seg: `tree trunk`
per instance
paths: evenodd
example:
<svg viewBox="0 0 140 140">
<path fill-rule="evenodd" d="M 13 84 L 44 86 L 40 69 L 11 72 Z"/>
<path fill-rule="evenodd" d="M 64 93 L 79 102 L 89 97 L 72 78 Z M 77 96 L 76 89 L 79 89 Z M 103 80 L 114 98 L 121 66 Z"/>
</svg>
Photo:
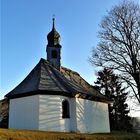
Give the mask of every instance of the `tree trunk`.
<svg viewBox="0 0 140 140">
<path fill-rule="evenodd" d="M 140 104 L 140 72 L 138 72 L 133 74 L 132 75 L 132 76 L 134 79 L 136 83 L 137 87 L 137 92 L 138 92 L 136 96 L 137 99 Z"/>
<path fill-rule="evenodd" d="M 140 105 L 140 85 L 138 85 L 138 101 Z"/>
</svg>

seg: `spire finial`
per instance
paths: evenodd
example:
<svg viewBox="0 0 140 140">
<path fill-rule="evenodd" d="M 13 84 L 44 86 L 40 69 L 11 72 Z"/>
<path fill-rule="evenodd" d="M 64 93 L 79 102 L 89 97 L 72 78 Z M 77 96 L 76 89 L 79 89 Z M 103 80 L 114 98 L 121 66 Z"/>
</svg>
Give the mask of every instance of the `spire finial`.
<svg viewBox="0 0 140 140">
<path fill-rule="evenodd" d="M 53 15 L 53 30 L 55 27 L 55 15 Z"/>
</svg>

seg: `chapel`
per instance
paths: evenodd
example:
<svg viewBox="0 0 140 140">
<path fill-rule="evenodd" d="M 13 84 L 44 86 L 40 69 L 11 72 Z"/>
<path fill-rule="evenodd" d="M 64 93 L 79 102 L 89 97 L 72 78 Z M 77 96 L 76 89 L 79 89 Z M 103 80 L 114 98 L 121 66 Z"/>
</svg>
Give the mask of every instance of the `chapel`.
<svg viewBox="0 0 140 140">
<path fill-rule="evenodd" d="M 82 78 L 79 73 L 69 69 L 61 66 L 61 51 L 62 47 L 60 44 L 60 34 L 56 31 L 55 26 L 55 19 L 53 18 L 52 30 L 50 32 L 47 36 L 48 42 L 46 48 L 47 56 L 47 60 L 42 58 L 40 60 L 38 63 L 21 83 L 6 95 L 6 97 L 9 101 L 9 128 L 16 129 L 37 130 L 64 132 L 94 133 L 110 132 L 109 116 L 108 109 L 108 104 L 111 102 L 105 96 L 100 93 L 91 85 Z"/>
</svg>

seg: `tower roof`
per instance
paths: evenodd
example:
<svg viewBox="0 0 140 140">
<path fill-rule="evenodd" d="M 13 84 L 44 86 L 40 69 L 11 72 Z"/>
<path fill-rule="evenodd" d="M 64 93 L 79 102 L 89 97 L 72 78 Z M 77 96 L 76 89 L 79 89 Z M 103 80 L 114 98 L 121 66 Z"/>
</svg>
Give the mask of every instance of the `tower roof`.
<svg viewBox="0 0 140 140">
<path fill-rule="evenodd" d="M 40 60 L 40 61 L 35 67 L 23 81 L 14 89 L 6 95 L 6 97 L 11 98 L 15 98 L 40 94 L 59 95 L 67 96 L 72 97 L 77 97 L 86 99 L 99 101 L 104 102 L 109 102 L 109 100 L 104 96 L 97 91 L 95 90 L 88 90 L 91 88 L 86 88 L 81 84 L 78 81 L 74 80 L 68 78 L 66 73 L 70 71 L 62 66 L 63 72 L 61 72 L 56 69 L 52 66 L 51 66 L 49 62 L 43 59 Z M 78 75 L 78 73 L 74 72 L 71 73 Z M 76 78 L 74 77 L 73 77 L 74 79 Z"/>
<path fill-rule="evenodd" d="M 53 48 L 56 44 L 57 46 L 60 42 L 60 34 L 56 31 L 55 26 L 55 18 L 53 18 L 53 23 L 51 32 L 49 32 L 49 34 L 47 36 L 48 41 L 48 45 L 51 45 Z"/>
</svg>

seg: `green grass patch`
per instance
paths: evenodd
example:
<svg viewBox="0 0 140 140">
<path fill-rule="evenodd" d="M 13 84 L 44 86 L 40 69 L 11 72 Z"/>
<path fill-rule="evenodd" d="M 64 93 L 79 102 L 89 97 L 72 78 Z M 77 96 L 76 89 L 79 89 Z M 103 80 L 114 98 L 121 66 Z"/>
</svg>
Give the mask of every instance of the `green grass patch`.
<svg viewBox="0 0 140 140">
<path fill-rule="evenodd" d="M 140 135 L 132 133 L 117 132 L 106 134 L 105 133 L 99 134 L 86 134 L 68 133 L 54 132 L 36 131 L 22 130 L 4 129 L 0 129 L 0 140 L 140 140 Z"/>
</svg>

